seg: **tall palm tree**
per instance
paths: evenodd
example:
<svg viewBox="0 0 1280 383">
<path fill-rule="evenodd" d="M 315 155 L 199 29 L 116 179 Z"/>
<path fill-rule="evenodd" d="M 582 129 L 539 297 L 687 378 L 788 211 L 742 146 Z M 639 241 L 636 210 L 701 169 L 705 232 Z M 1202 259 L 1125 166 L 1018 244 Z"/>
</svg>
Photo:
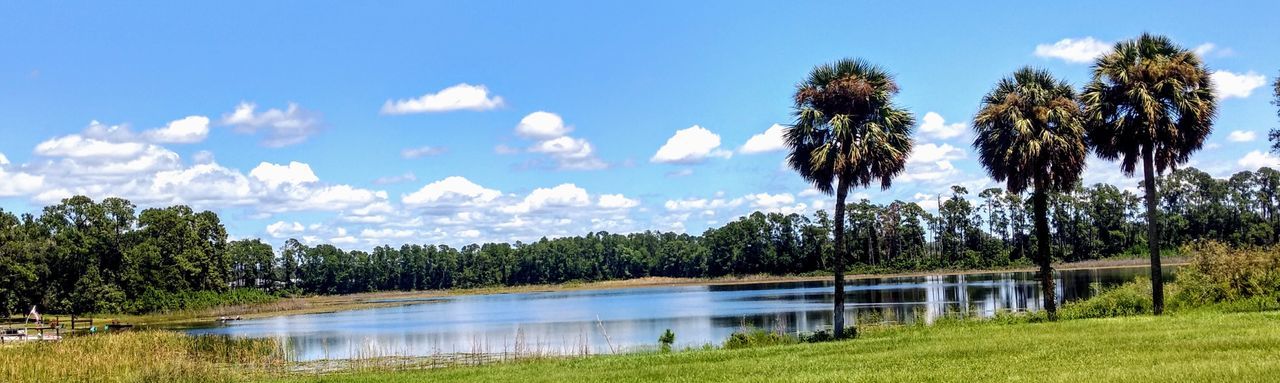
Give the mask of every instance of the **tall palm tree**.
<svg viewBox="0 0 1280 383">
<path fill-rule="evenodd" d="M 892 97 L 898 93 L 898 87 L 892 76 L 879 67 L 857 59 L 845 59 L 815 67 L 806 80 L 798 84 L 794 97 L 795 123 L 785 131 L 785 140 L 790 150 L 787 162 L 816 189 L 829 195 L 834 193 L 836 197 L 835 216 L 835 242 L 832 266 L 835 286 L 834 311 L 834 335 L 839 338 L 844 336 L 844 262 L 846 258 L 845 207 L 847 194 L 851 186 L 867 187 L 876 180 L 882 188 L 888 188 L 893 177 L 903 171 L 913 143 L 911 137 L 915 120 L 909 111 L 893 104 Z"/>
<path fill-rule="evenodd" d="M 1159 315 L 1163 309 L 1163 283 L 1159 253 L 1160 247 L 1157 225 L 1157 205 L 1156 174 L 1186 162 L 1210 134 L 1216 111 L 1216 101 L 1209 72 L 1197 55 L 1162 36 L 1144 34 L 1138 38 L 1117 43 L 1111 52 L 1098 58 L 1093 66 L 1093 77 L 1080 96 L 1085 108 L 1087 140 L 1099 157 L 1109 160 L 1120 159 L 1121 169 L 1126 175 L 1132 175 L 1141 162 L 1144 177 L 1154 314 Z"/>
<path fill-rule="evenodd" d="M 1032 187 L 1034 224 L 1037 246 L 1035 259 L 1039 266 L 1044 308 L 1051 319 L 1056 319 L 1056 301 L 1051 263 L 1049 229 L 1047 214 L 1047 196 L 1048 192 L 1070 190 L 1078 180 L 1087 156 L 1081 112 L 1074 90 L 1066 82 L 1056 79 L 1046 71 L 1023 67 L 1010 77 L 1001 80 L 982 100 L 981 107 L 973 122 L 976 135 L 973 144 L 978 151 L 980 161 L 994 180 L 1005 183 L 1009 193 L 1019 194 Z"/>
</svg>

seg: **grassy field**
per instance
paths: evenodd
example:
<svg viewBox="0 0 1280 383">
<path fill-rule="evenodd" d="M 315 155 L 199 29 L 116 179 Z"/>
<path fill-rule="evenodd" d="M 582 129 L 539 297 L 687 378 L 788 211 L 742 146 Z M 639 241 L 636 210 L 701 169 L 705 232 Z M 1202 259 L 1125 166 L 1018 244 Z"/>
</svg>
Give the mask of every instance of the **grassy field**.
<svg viewBox="0 0 1280 383">
<path fill-rule="evenodd" d="M 687 351 L 668 354 L 625 355 L 537 361 L 419 371 L 376 371 L 330 375 L 259 376 L 262 381 L 287 382 L 549 382 L 574 381 L 625 382 L 812 382 L 845 381 L 888 382 L 945 381 L 966 382 L 1005 381 L 1071 382 L 1090 381 L 1160 382 L 1229 381 L 1280 381 L 1280 312 L 1222 314 L 1210 311 L 1162 317 L 1142 316 L 1029 324 L 1004 324 L 988 322 L 953 323 L 930 327 L 902 327 L 871 331 L 857 340 L 816 344 L 804 344 L 736 350 Z"/>
</svg>

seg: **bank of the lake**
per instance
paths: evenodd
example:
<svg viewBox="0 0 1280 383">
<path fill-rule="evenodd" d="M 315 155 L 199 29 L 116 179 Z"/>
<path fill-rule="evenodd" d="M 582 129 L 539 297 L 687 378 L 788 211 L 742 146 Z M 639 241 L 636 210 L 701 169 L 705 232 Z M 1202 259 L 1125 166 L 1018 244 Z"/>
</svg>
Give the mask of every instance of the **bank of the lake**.
<svg viewBox="0 0 1280 383">
<path fill-rule="evenodd" d="M 451 382 L 455 381 L 524 382 L 595 381 L 606 382 L 770 382 L 779 381 L 802 382 L 835 381 L 898 382 L 936 381 L 957 382 L 1009 381 L 1062 382 L 1095 381 L 1149 382 L 1276 381 L 1280 375 L 1280 311 L 1253 313 L 1193 312 L 1160 317 L 1144 316 L 1022 324 L 1002 324 L 988 321 L 952 323 L 934 326 L 907 326 L 865 331 L 860 338 L 847 341 L 734 350 L 685 351 L 668 354 L 641 354 L 559 359 L 414 371 L 376 371 L 323 375 L 260 376 L 258 380 L 274 382 Z"/>
<path fill-rule="evenodd" d="M 591 282 L 576 282 L 548 285 L 501 286 L 466 289 L 406 291 L 392 291 L 339 295 L 323 295 L 280 299 L 272 303 L 220 307 L 203 310 L 137 315 L 95 315 L 95 320 L 104 323 L 114 320 L 122 322 L 146 325 L 178 325 L 207 323 L 222 317 L 238 317 L 246 319 L 288 315 L 312 314 L 419 304 L 428 299 L 467 295 L 523 293 L 681 286 L 822 281 L 831 279 L 830 274 L 811 274 L 807 275 L 764 275 L 730 276 L 714 278 L 685 278 L 653 277 Z M 946 269 L 903 272 L 886 270 L 861 272 L 845 276 L 850 281 L 875 278 L 911 277 L 933 275 L 979 274 L 998 272 L 1034 272 L 1035 268 L 1028 265 L 1003 268 L 983 269 Z M 1065 270 L 1120 268 L 1148 265 L 1148 260 L 1141 258 L 1118 258 L 1058 264 L 1054 269 Z M 1185 264 L 1185 257 L 1167 257 L 1164 262 L 1168 267 Z"/>
</svg>

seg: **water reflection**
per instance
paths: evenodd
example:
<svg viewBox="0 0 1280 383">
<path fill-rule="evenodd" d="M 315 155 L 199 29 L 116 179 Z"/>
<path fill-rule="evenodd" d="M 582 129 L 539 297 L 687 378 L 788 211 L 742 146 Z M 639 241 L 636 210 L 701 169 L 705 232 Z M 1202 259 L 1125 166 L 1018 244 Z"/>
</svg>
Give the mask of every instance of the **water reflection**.
<svg viewBox="0 0 1280 383">
<path fill-rule="evenodd" d="M 308 360 L 399 355 L 422 356 L 446 353 L 526 353 L 579 354 L 652 347 L 664 329 L 673 329 L 680 347 L 722 342 L 731 332 L 747 327 L 799 332 L 829 327 L 832 322 L 832 284 L 828 281 L 800 282 L 642 288 L 461 296 L 396 307 L 244 320 L 226 326 L 188 330 L 194 334 L 225 334 L 249 337 L 277 337 L 288 343 L 298 359 Z M 919 320 L 930 322 L 948 313 L 988 317 L 999 311 L 1040 310 L 1040 287 L 1030 272 L 1001 273 L 865 279 L 848 281 L 846 323 L 862 321 L 909 323 Z M 1056 294 L 1060 301 L 1078 300 L 1092 295 L 1091 285 L 1113 286 L 1146 274 L 1146 267 L 1059 271 Z"/>
</svg>

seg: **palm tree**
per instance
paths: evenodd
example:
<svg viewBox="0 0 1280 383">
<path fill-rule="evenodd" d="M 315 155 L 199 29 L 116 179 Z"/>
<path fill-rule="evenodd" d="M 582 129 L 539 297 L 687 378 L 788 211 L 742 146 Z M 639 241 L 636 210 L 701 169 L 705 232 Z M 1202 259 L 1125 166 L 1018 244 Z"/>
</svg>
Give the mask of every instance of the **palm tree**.
<svg viewBox="0 0 1280 383">
<path fill-rule="evenodd" d="M 1009 193 L 1019 194 L 1032 187 L 1034 225 L 1037 242 L 1036 262 L 1038 263 L 1045 310 L 1051 319 L 1056 319 L 1056 301 L 1051 262 L 1049 228 L 1047 213 L 1047 196 L 1049 192 L 1070 190 L 1078 180 L 1087 156 L 1081 112 L 1072 87 L 1043 70 L 1023 68 L 1001 81 L 983 98 L 980 110 L 974 118 L 973 126 L 976 136 L 973 144 L 978 151 L 980 161 L 994 180 L 1005 183 Z"/>
<path fill-rule="evenodd" d="M 1160 260 L 1159 233 L 1157 227 L 1157 205 L 1156 174 L 1186 162 L 1210 134 L 1216 111 L 1216 102 L 1209 72 L 1195 53 L 1176 45 L 1166 37 L 1144 34 L 1138 38 L 1117 43 L 1111 52 L 1097 59 L 1093 67 L 1093 77 L 1081 95 L 1085 110 L 1087 140 L 1099 157 L 1109 160 L 1120 159 L 1121 169 L 1126 175 L 1132 175 L 1141 162 L 1143 171 L 1153 294 L 1153 312 L 1158 316 L 1163 310 L 1163 284 Z"/>
<path fill-rule="evenodd" d="M 893 177 L 903 171 L 913 143 L 911 137 L 915 118 L 907 110 L 894 105 L 891 99 L 899 90 L 892 76 L 880 68 L 861 60 L 845 59 L 815 67 L 806 80 L 798 85 L 794 97 L 796 122 L 785 131 L 785 139 L 790 151 L 787 162 L 818 191 L 836 196 L 835 217 L 835 245 L 832 265 L 835 287 L 833 332 L 837 338 L 844 336 L 844 262 L 846 257 L 845 208 L 846 197 L 851 186 L 866 187 L 877 180 L 882 188 L 888 188 Z"/>
</svg>

